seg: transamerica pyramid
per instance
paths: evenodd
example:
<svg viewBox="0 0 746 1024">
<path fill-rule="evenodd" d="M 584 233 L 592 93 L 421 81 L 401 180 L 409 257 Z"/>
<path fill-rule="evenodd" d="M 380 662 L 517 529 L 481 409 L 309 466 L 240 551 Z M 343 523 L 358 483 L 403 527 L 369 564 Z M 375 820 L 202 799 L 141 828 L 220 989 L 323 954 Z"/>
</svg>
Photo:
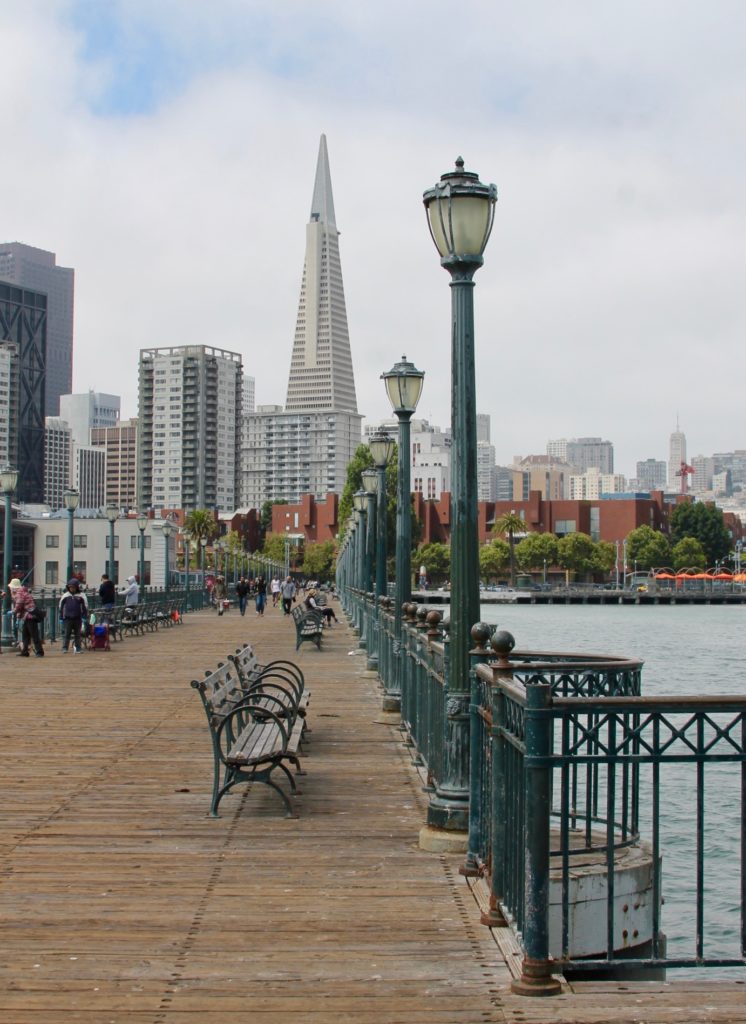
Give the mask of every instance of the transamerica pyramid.
<svg viewBox="0 0 746 1024">
<path fill-rule="evenodd" d="M 326 136 L 321 135 L 309 224 L 306 228 L 306 249 L 285 408 L 285 412 L 330 410 L 357 413 L 357 406 L 338 242 L 339 233 L 336 227 Z"/>
</svg>

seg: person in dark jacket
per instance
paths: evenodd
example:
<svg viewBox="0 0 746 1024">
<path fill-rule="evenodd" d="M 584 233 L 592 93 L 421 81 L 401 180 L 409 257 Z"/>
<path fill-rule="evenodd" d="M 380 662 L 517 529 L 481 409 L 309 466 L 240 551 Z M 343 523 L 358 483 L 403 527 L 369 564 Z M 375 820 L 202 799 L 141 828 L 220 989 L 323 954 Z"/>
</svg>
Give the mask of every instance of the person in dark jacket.
<svg viewBox="0 0 746 1024">
<path fill-rule="evenodd" d="M 79 582 L 75 577 L 68 581 L 66 590 L 59 602 L 59 612 L 63 625 L 62 653 L 67 652 L 69 648 L 70 639 L 72 636 L 74 653 L 81 653 L 81 631 L 83 620 L 88 614 L 87 601 L 85 595 L 80 592 Z"/>
<path fill-rule="evenodd" d="M 250 592 L 250 587 L 248 582 L 244 576 L 241 576 L 235 588 L 238 599 L 240 615 L 244 616 L 246 611 L 247 599 Z"/>
<path fill-rule="evenodd" d="M 261 575 L 256 579 L 255 590 L 255 595 L 256 614 L 259 616 L 263 616 L 266 602 L 266 581 L 263 575 Z"/>
<path fill-rule="evenodd" d="M 107 574 L 102 574 L 101 583 L 99 587 L 99 595 L 102 608 L 108 611 L 112 610 L 115 604 L 116 598 L 116 589 L 114 584 L 110 579 Z"/>
<path fill-rule="evenodd" d="M 22 625 L 22 634 L 21 649 L 18 656 L 29 657 L 29 647 L 33 644 L 35 656 L 39 657 L 44 656 L 44 651 L 41 641 L 39 629 L 39 624 L 41 617 L 31 592 L 17 579 L 12 579 L 9 584 L 9 588 L 13 603 L 13 611 L 16 618 Z"/>
</svg>

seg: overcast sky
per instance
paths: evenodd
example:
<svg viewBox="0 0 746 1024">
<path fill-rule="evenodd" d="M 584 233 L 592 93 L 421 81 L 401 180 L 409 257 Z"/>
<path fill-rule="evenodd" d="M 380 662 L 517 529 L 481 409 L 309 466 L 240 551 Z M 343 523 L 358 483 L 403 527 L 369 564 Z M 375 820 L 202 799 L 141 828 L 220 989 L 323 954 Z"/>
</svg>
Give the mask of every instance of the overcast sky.
<svg viewBox="0 0 746 1024">
<path fill-rule="evenodd" d="M 475 287 L 478 411 L 490 413 L 498 463 L 545 450 L 548 437 L 600 436 L 615 443 L 616 470 L 633 476 L 636 459 L 668 458 L 668 437 L 679 419 L 691 456 L 746 447 L 742 393 L 746 303 L 746 4 L 741 0 L 588 0 L 577 2 L 272 0 L 1 0 L 2 53 L 0 238 L 54 250 L 59 264 L 76 268 L 74 389 L 121 393 L 123 417 L 137 413 L 137 361 L 140 348 L 202 342 L 241 353 L 259 403 L 284 403 L 320 133 L 327 134 L 359 410 L 374 421 L 390 413 L 380 376 L 404 353 L 427 374 L 419 414 L 440 426 L 449 423 L 450 289 L 427 231 L 421 196 L 458 157 L 499 189 L 495 226 Z"/>
</svg>

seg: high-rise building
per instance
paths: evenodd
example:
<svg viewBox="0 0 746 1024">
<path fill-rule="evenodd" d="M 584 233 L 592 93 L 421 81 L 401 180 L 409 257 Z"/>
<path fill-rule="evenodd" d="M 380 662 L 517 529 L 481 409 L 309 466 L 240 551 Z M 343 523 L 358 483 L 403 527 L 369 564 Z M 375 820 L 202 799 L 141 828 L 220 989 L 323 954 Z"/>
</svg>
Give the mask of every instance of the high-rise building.
<svg viewBox="0 0 746 1024">
<path fill-rule="evenodd" d="M 648 459 L 643 461 L 637 461 L 636 468 L 637 489 L 645 491 L 660 490 L 664 490 L 666 486 L 667 474 L 667 467 L 665 461 L 652 459 Z"/>
<path fill-rule="evenodd" d="M 0 282 L 0 364 L 8 392 L 6 402 L 0 404 L 7 407 L 7 417 L 1 417 L 0 422 L 7 423 L 6 440 L 0 442 L 7 452 L 7 461 L 19 471 L 15 497 L 20 502 L 39 504 L 44 501 L 44 423 L 46 362 L 47 295 Z"/>
<path fill-rule="evenodd" d="M 486 440 L 477 440 L 477 495 L 479 501 L 495 501 L 497 496 L 497 472 L 495 446 L 491 444 Z"/>
<path fill-rule="evenodd" d="M 141 350 L 139 369 L 138 504 L 142 507 L 192 510 L 201 509 L 234 510 L 238 504 L 237 474 L 240 449 L 240 414 L 243 392 L 243 376 L 241 355 L 202 345 L 186 346 Z"/>
<path fill-rule="evenodd" d="M 72 466 L 73 486 L 79 491 L 80 509 L 99 509 L 105 505 L 105 475 L 106 459 L 104 450 L 88 445 L 79 445 L 72 443 Z"/>
<path fill-rule="evenodd" d="M 604 474 L 613 473 L 614 461 L 613 444 L 596 437 L 560 439 L 547 441 L 547 454 L 574 467 L 581 474 L 590 469 L 595 468 Z"/>
<path fill-rule="evenodd" d="M 72 388 L 74 291 L 74 269 L 56 266 L 56 254 L 18 242 L 0 243 L 0 278 L 24 288 L 44 293 L 47 297 L 47 312 L 45 406 L 42 416 L 56 416 L 60 414 L 59 402 L 61 395 L 70 393 Z"/>
<path fill-rule="evenodd" d="M 11 438 L 11 391 L 13 352 L 11 346 L 0 345 L 0 468 L 11 462 L 10 450 Z"/>
<path fill-rule="evenodd" d="M 715 471 L 715 465 L 713 457 L 707 457 L 703 455 L 699 455 L 692 458 L 691 465 L 693 469 L 693 474 L 691 475 L 690 488 L 691 492 L 695 494 L 703 494 L 709 492 L 713 489 L 713 478 Z"/>
<path fill-rule="evenodd" d="M 306 249 L 285 407 L 263 406 L 243 419 L 241 458 L 241 507 L 258 507 L 266 501 L 282 499 L 296 504 L 308 492 L 321 499 L 329 492 L 340 493 L 345 483 L 347 467 L 360 441 L 362 416 L 358 415 L 344 294 L 326 140 L 321 137 L 309 222 L 306 228 Z"/>
<path fill-rule="evenodd" d="M 134 418 L 120 422 L 115 426 L 91 428 L 91 446 L 104 449 L 106 457 L 106 482 L 104 504 L 113 504 L 122 509 L 136 508 L 137 502 L 137 450 L 138 420 Z"/>
<path fill-rule="evenodd" d="M 59 397 L 60 417 L 67 422 L 71 429 L 74 444 L 87 446 L 90 442 L 90 429 L 116 426 L 119 421 L 121 400 L 119 396 L 90 391 L 77 394 L 65 394 Z"/>
<path fill-rule="evenodd" d="M 678 420 L 676 430 L 671 433 L 669 440 L 668 485 L 668 490 L 678 492 L 682 490 L 681 480 L 682 464 L 686 465 L 687 459 L 687 447 L 685 434 L 679 429 Z"/>
<path fill-rule="evenodd" d="M 306 249 L 285 408 L 285 412 L 333 409 L 357 414 L 357 406 L 339 249 L 326 140 L 322 134 L 319 149 L 310 218 L 306 228 Z"/>
<path fill-rule="evenodd" d="M 45 417 L 45 435 L 44 502 L 54 511 L 61 509 L 64 503 L 63 498 L 64 493 L 72 484 L 72 432 L 67 422 L 59 417 Z"/>
<path fill-rule="evenodd" d="M 569 476 L 569 500 L 593 500 L 601 498 L 603 495 L 625 493 L 627 489 L 627 482 L 625 476 L 618 474 L 608 474 L 602 473 L 596 468 L 587 469 L 583 474 Z"/>
<path fill-rule="evenodd" d="M 491 419 L 490 414 L 476 413 L 477 442 L 485 442 L 489 443 L 491 440 Z"/>
</svg>

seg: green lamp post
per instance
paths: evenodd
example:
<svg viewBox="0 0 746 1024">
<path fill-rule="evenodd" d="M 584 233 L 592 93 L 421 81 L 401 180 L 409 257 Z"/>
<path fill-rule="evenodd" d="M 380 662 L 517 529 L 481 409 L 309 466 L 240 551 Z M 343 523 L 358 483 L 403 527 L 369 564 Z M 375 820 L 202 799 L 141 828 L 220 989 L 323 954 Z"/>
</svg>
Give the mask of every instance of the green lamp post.
<svg viewBox="0 0 746 1024">
<path fill-rule="evenodd" d="M 203 595 L 206 588 L 205 568 L 206 554 L 206 549 L 208 541 L 206 537 L 202 536 L 199 541 L 201 551 L 200 554 L 200 560 L 202 579 L 202 585 Z"/>
<path fill-rule="evenodd" d="M 63 502 L 68 514 L 67 561 L 67 580 L 72 579 L 74 568 L 74 514 L 79 505 L 80 497 L 79 493 L 76 489 L 70 488 L 63 493 Z"/>
<path fill-rule="evenodd" d="M 190 549 L 191 535 L 189 529 L 184 529 L 182 534 L 184 547 L 185 584 L 185 610 L 189 612 L 190 569 L 190 561 L 191 553 Z"/>
<path fill-rule="evenodd" d="M 162 532 L 164 539 L 164 565 L 165 595 L 167 599 L 169 595 L 170 574 L 169 563 L 169 541 L 174 531 L 174 525 L 169 519 L 165 519 L 162 524 Z"/>
<path fill-rule="evenodd" d="M 378 431 L 370 437 L 369 448 L 376 468 L 377 478 L 376 552 L 375 559 L 376 570 L 375 589 L 376 597 L 385 596 L 387 587 L 387 499 L 386 470 L 393 456 L 395 445 L 394 439 L 384 431 Z"/>
<path fill-rule="evenodd" d="M 0 485 L 4 498 L 4 538 L 3 561 L 3 575 L 1 588 L 4 593 L 2 608 L 2 637 L 0 642 L 3 647 L 10 647 L 12 642 L 11 617 L 10 613 L 11 601 L 8 585 L 12 564 L 12 514 L 11 499 L 18 482 L 18 471 L 7 464 L 0 474 Z"/>
<path fill-rule="evenodd" d="M 109 523 L 109 557 L 107 567 L 107 572 L 109 579 L 113 582 L 117 582 L 115 578 L 115 569 L 114 548 L 115 542 L 114 525 L 119 515 L 119 510 L 117 505 L 109 502 L 106 506 L 105 513 Z"/>
<path fill-rule="evenodd" d="M 474 346 L 473 277 L 483 262 L 483 253 L 492 229 L 497 192 L 495 185 L 483 185 L 475 173 L 465 171 L 463 159 L 456 160 L 456 170 L 442 175 L 440 182 L 423 195 L 431 235 L 441 258 L 441 264 L 451 275 L 452 400 L 451 499 L 451 569 L 450 664 L 444 778 L 429 807 L 429 824 L 451 829 L 467 829 L 468 820 L 469 776 L 469 671 L 470 629 L 480 619 L 477 499 L 476 389 Z"/>
<path fill-rule="evenodd" d="M 399 424 L 399 435 L 396 533 L 396 559 L 394 623 L 395 671 L 390 690 L 384 691 L 383 710 L 399 711 L 401 707 L 401 688 L 402 668 L 401 661 L 402 605 L 411 600 L 411 506 L 410 483 L 410 421 L 416 409 L 422 391 L 424 374 L 403 356 L 401 361 L 390 370 L 382 375 L 390 402 Z"/>
<path fill-rule="evenodd" d="M 144 512 L 140 512 L 137 517 L 136 521 L 140 536 L 139 552 L 140 556 L 139 563 L 139 598 L 141 602 L 145 600 L 145 532 L 148 522 L 148 515 Z"/>
<path fill-rule="evenodd" d="M 367 527 L 364 584 L 363 589 L 367 592 L 371 590 L 373 585 L 373 567 L 375 558 L 376 538 L 376 500 L 378 481 L 378 475 L 376 469 L 365 469 L 361 475 L 361 480 L 366 502 L 366 523 Z"/>
</svg>

